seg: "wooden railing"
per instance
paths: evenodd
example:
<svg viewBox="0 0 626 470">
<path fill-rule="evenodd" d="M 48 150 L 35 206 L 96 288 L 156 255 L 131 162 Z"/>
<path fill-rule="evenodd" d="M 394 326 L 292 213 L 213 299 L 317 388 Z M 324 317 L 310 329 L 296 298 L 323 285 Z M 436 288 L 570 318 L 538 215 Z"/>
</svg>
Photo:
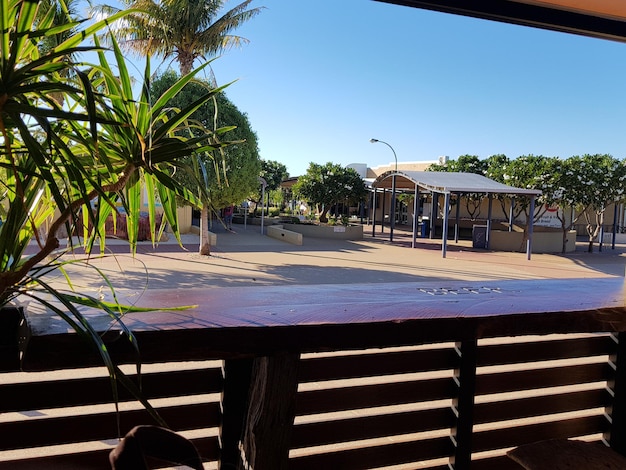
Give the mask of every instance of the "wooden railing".
<svg viewBox="0 0 626 470">
<path fill-rule="evenodd" d="M 116 412 L 109 379 L 104 370 L 100 369 L 77 369 L 39 373 L 23 373 L 3 374 L 0 390 L 0 451 L 0 468 L 13 469 L 109 469 L 108 455 L 120 432 L 125 433 L 137 424 L 156 424 L 149 414 L 124 391 L 120 389 L 120 413 Z M 217 461 L 219 454 L 217 431 L 220 421 L 219 394 L 222 390 L 221 369 L 218 361 L 182 364 L 174 363 L 149 367 L 142 375 L 142 383 L 145 396 L 155 403 L 159 413 L 173 430 L 190 432 L 196 446 L 207 461 Z"/>
<path fill-rule="evenodd" d="M 508 449 L 541 439 L 578 437 L 605 442 L 623 454 L 625 443 L 623 354 L 626 317 L 623 305 L 623 278 L 578 281 L 500 282 L 486 286 L 451 284 L 445 289 L 433 285 L 395 284 L 223 290 L 177 293 L 188 301 L 203 300 L 196 311 L 129 316 L 126 321 L 137 333 L 146 369 L 142 388 L 172 428 L 191 438 L 207 461 L 219 462 L 221 468 L 241 468 L 243 461 L 255 469 L 354 469 L 403 465 L 433 469 L 512 469 L 520 467 L 504 455 Z M 29 338 L 21 361 L 24 369 L 61 369 L 42 379 L 39 372 L 5 373 L 1 378 L 0 468 L 107 468 L 106 453 L 118 435 L 117 416 L 122 434 L 136 424 L 152 422 L 140 405 L 123 404 L 116 414 L 107 377 L 82 377 L 94 371 L 74 368 L 95 364 L 96 359 L 72 336 L 45 317 L 29 318 Z M 117 360 L 129 363 L 133 357 L 125 343 L 116 339 L 109 344 Z M 163 291 L 143 300 L 146 305 L 181 304 Z M 66 445 L 70 447 L 32 450 L 39 446 Z M 237 295 L 221 301 L 226 291 Z"/>
</svg>

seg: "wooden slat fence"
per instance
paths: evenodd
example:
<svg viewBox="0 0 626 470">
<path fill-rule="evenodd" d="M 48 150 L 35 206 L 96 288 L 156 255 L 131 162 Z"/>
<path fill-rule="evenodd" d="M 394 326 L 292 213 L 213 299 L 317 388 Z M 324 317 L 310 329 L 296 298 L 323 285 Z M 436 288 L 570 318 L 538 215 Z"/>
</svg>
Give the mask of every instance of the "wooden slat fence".
<svg viewBox="0 0 626 470">
<path fill-rule="evenodd" d="M 542 439 L 579 437 L 598 441 L 609 432 L 615 369 L 612 365 L 617 346 L 616 338 L 608 333 L 538 337 L 501 338 L 386 349 L 302 354 L 298 368 L 294 426 L 290 433 L 290 470 L 321 469 L 413 468 L 444 469 L 451 463 L 456 468 L 470 468 L 479 470 L 520 468 L 504 455 L 509 448 Z M 0 469 L 51 469 L 108 468 L 107 454 L 118 436 L 117 418 L 108 377 L 92 369 L 77 369 L 47 373 L 8 373 L 0 375 Z M 233 433 L 246 411 L 228 401 L 233 394 L 247 389 L 246 376 L 224 380 L 221 360 L 147 365 L 141 382 L 145 393 L 173 429 L 191 437 L 211 469 L 229 451 L 228 461 L 233 459 L 233 447 L 220 450 L 219 432 L 226 441 L 237 441 L 242 436 Z M 120 428 L 122 435 L 136 424 L 154 424 L 151 417 L 121 389 Z"/>
<path fill-rule="evenodd" d="M 320 468 L 359 469 L 403 465 L 413 469 L 418 461 L 421 468 L 446 469 L 450 460 L 459 463 L 453 435 L 463 417 L 455 409 L 465 392 L 473 405 L 473 422 L 469 424 L 471 431 L 471 468 L 520 468 L 503 455 L 506 450 L 521 444 L 556 437 L 583 437 L 599 440 L 610 424 L 603 413 L 612 400 L 606 385 L 613 373 L 607 362 L 616 345 L 609 335 L 587 335 L 573 338 L 565 337 L 492 340 L 480 340 L 475 351 L 476 363 L 475 391 L 467 391 L 458 380 L 461 364 L 459 344 L 448 344 L 386 352 L 377 351 L 350 355 L 303 356 L 300 368 L 301 389 L 297 398 L 297 416 L 293 434 L 290 467 L 298 470 Z M 387 382 L 348 384 L 341 380 L 387 377 Z"/>
<path fill-rule="evenodd" d="M 119 416 L 119 430 L 122 436 L 137 424 L 155 424 L 154 419 L 123 389 L 119 388 L 120 414 L 116 413 L 110 381 L 104 369 L 75 369 L 68 371 L 37 373 L 13 373 L 0 375 L 0 468 L 15 469 L 109 469 L 108 453 L 117 442 Z M 219 395 L 223 389 L 220 361 L 194 363 L 146 365 L 142 374 L 142 390 L 158 411 L 161 416 L 173 430 L 191 434 L 193 442 L 207 461 L 217 461 L 219 454 L 217 431 L 220 421 Z"/>
</svg>

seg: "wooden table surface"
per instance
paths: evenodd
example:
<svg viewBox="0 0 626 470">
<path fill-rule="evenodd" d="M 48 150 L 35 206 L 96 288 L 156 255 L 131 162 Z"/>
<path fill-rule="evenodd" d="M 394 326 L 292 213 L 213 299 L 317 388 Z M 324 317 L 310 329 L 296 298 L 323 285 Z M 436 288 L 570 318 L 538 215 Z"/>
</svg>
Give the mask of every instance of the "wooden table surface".
<svg viewBox="0 0 626 470">
<path fill-rule="evenodd" d="M 157 312 L 134 313 L 124 316 L 124 322 L 138 338 L 144 361 L 220 358 L 270 354 L 283 350 L 303 352 L 393 346 L 496 336 L 626 330 L 626 311 L 624 307 L 624 278 L 608 277 L 595 279 L 468 282 L 464 281 L 411 283 L 321 285 L 303 286 L 150 290 L 144 293 L 138 305 L 164 309 Z M 76 361 L 72 356 L 81 347 L 62 321 L 45 314 L 27 314 L 31 337 L 24 356 L 24 368 L 47 368 Z M 111 351 L 123 359 L 130 351 L 116 334 L 109 334 Z M 100 314 L 88 314 L 99 329 L 119 329 Z M 167 311 L 168 306 L 197 305 L 193 310 Z"/>
</svg>

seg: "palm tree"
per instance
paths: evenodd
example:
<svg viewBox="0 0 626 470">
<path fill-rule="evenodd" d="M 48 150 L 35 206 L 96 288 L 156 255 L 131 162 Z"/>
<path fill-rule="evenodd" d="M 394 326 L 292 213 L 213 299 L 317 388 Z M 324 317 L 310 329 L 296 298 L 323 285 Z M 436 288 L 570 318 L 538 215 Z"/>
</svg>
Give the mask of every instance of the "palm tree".
<svg viewBox="0 0 626 470">
<path fill-rule="evenodd" d="M 165 59 L 171 57 L 178 62 L 181 75 L 185 76 L 191 71 L 194 63 L 199 58 L 209 60 L 224 51 L 248 42 L 245 38 L 230 34 L 238 27 L 261 12 L 262 7 L 248 8 L 252 0 L 246 0 L 220 16 L 225 0 L 124 0 L 129 7 L 141 11 L 125 16 L 123 21 L 116 24 L 114 32 L 122 48 L 134 52 L 140 56 L 161 56 Z M 208 224 L 209 200 L 203 197 L 201 211 L 201 225 L 199 255 L 210 255 Z M 99 13 L 109 14 L 119 12 L 118 8 L 102 5 L 93 9 Z M 217 139 L 217 129 L 215 125 L 212 130 Z M 216 139 L 215 144 L 219 145 L 220 141 Z"/>
<path fill-rule="evenodd" d="M 67 0 L 63 1 L 51 0 L 40 0 L 35 17 L 35 23 L 38 28 L 47 22 L 49 26 L 59 29 L 55 34 L 46 34 L 39 41 L 37 45 L 40 54 L 45 56 L 53 51 L 59 46 L 78 32 L 78 26 L 80 22 L 77 11 L 78 5 L 78 0 Z M 64 93 L 56 91 L 49 95 L 58 103 L 60 107 L 63 107 L 65 99 Z M 65 79 L 75 75 L 70 67 L 63 69 L 59 72 Z M 68 64 L 76 61 L 77 57 L 76 53 L 70 53 L 63 60 Z"/>
<path fill-rule="evenodd" d="M 222 0 L 124 0 L 128 7 L 142 11 L 128 16 L 116 26 L 115 33 L 122 47 L 141 56 L 149 55 L 175 59 L 178 63 L 181 75 L 186 75 L 192 70 L 194 62 L 199 58 L 207 60 L 231 48 L 241 46 L 249 41 L 244 38 L 230 33 L 261 12 L 263 7 L 248 8 L 252 0 L 246 0 L 218 17 L 226 1 Z M 108 14 L 118 11 L 115 7 L 102 5 L 95 8 L 95 11 Z"/>
<path fill-rule="evenodd" d="M 52 14 L 50 25 L 55 27 L 72 24 L 74 25 L 68 29 L 62 29 L 55 34 L 49 34 L 41 38 L 38 47 L 42 54 L 48 53 L 78 32 L 76 27 L 80 24 L 77 10 L 78 8 L 78 0 L 66 0 L 62 3 L 55 0 L 40 0 L 35 21 L 39 25 L 44 21 L 47 15 Z M 74 58 L 73 55 L 68 58 Z"/>
</svg>

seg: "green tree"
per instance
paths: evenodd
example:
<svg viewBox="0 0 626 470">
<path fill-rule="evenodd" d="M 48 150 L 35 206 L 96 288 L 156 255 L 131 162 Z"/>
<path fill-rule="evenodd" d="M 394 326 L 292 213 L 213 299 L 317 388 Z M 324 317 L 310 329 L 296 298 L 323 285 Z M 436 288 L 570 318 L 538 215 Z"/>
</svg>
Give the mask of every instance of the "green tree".
<svg viewBox="0 0 626 470">
<path fill-rule="evenodd" d="M 445 163 L 441 164 L 437 163 L 430 166 L 428 170 L 431 171 L 460 172 L 472 173 L 484 175 L 486 168 L 485 161 L 481 160 L 477 155 L 460 155 L 457 160 L 449 160 Z"/>
<path fill-rule="evenodd" d="M 554 193 L 558 188 L 558 180 L 554 177 L 559 174 L 559 169 L 562 162 L 556 157 L 548 157 L 541 155 L 524 155 L 512 160 L 505 166 L 502 174 L 503 182 L 514 187 L 528 189 L 536 189 L 541 190 L 543 194 L 538 198 L 537 202 L 543 204 L 554 199 Z M 519 203 L 516 206 L 516 217 L 524 213 L 527 219 L 531 216 L 528 211 L 530 200 L 525 197 L 519 199 Z M 546 209 L 544 205 L 543 207 L 535 212 L 534 216 L 535 220 L 539 219 L 544 213 Z"/>
<path fill-rule="evenodd" d="M 124 22 L 115 24 L 114 32 L 124 46 L 142 57 L 146 55 L 156 55 L 165 58 L 172 57 L 178 62 L 181 74 L 187 76 L 197 58 L 211 59 L 221 52 L 248 41 L 243 38 L 230 33 L 260 12 L 261 8 L 247 9 L 252 0 L 247 0 L 219 16 L 225 2 L 221 0 L 211 0 L 200 2 L 185 0 L 177 1 L 123 0 L 134 11 L 126 17 Z M 201 227 L 200 254 L 209 255 L 210 249 L 208 233 L 209 195 L 204 195 L 201 213 Z M 194 173 L 201 173 L 206 187 L 210 185 L 210 167 L 205 166 L 203 161 L 195 161 L 191 167 L 196 169 L 209 168 L 204 171 L 198 170 Z M 108 15 L 119 9 L 106 5 L 102 5 L 94 9 Z M 213 127 L 207 127 L 217 132 L 217 114 L 213 120 Z M 216 168 L 214 174 L 219 175 L 220 171 Z M 213 104 L 218 107 L 216 98 Z"/>
<path fill-rule="evenodd" d="M 78 0 L 68 0 L 61 2 L 54 0 L 40 0 L 40 6 L 35 22 L 37 25 L 50 20 L 50 18 L 45 17 L 51 14 L 51 26 L 63 26 L 60 30 L 54 34 L 47 34 L 39 40 L 38 45 L 40 53 L 45 54 L 49 53 L 66 40 L 73 36 L 78 31 L 77 27 L 79 23 L 78 12 Z M 68 62 L 77 57 L 74 55 L 70 55 L 64 59 Z"/>
<path fill-rule="evenodd" d="M 210 211 L 229 205 L 239 203 L 253 193 L 258 185 L 258 176 L 261 168 L 256 134 L 252 129 L 246 114 L 241 112 L 227 97 L 224 93 L 217 93 L 212 101 L 208 101 L 191 115 L 191 119 L 202 129 L 211 129 L 218 133 L 214 134 L 215 143 L 223 144 L 218 150 L 188 157 L 182 161 L 191 168 L 199 168 L 194 179 L 189 172 L 180 172 L 173 177 L 191 191 L 199 194 L 198 199 L 202 201 L 201 224 L 205 235 L 201 237 L 200 254 L 210 255 L 210 247 L 208 243 L 208 216 Z M 212 88 L 205 80 L 192 83 L 167 104 L 174 110 L 187 106 Z M 155 100 L 178 80 L 176 73 L 171 69 L 157 78 L 152 84 L 152 99 Z M 200 180 L 202 188 L 197 187 Z M 205 197 L 200 197 L 205 191 Z"/>
<path fill-rule="evenodd" d="M 260 158 L 256 133 L 252 130 L 251 125 L 246 114 L 240 111 L 224 94 L 217 98 L 218 117 L 217 126 L 235 126 L 235 128 L 224 134 L 224 138 L 235 143 L 224 148 L 221 156 L 223 161 L 222 167 L 215 165 L 211 166 L 210 180 L 216 183 L 209 187 L 211 198 L 216 207 L 222 207 L 233 204 L 239 204 L 258 188 L 258 176 L 263 165 Z M 222 171 L 221 178 L 218 172 Z"/>
<path fill-rule="evenodd" d="M 181 74 L 185 75 L 192 70 L 194 62 L 198 59 L 210 59 L 231 48 L 236 47 L 248 42 L 244 37 L 230 34 L 240 26 L 261 12 L 263 7 L 248 8 L 252 0 L 247 0 L 227 11 L 223 11 L 225 0 L 192 1 L 188 0 L 175 1 L 161 0 L 122 0 L 126 6 L 138 11 L 126 17 L 124 22 L 116 24 L 115 33 L 123 47 L 141 57 L 148 55 L 175 59 L 179 65 Z M 114 6 L 102 5 L 95 8 L 96 11 L 110 14 L 120 10 Z"/>
<path fill-rule="evenodd" d="M 61 2 L 54 0 L 41 0 L 37 16 L 34 23 L 39 24 L 51 20 L 51 25 L 55 27 L 60 27 L 55 34 L 47 34 L 38 41 L 38 48 L 41 55 L 47 55 L 64 42 L 78 32 L 79 21 L 77 12 L 78 4 L 78 0 L 68 0 Z M 62 107 L 64 106 L 65 95 L 57 91 L 50 96 Z M 68 63 L 76 62 L 76 54 L 70 54 L 63 59 Z M 66 68 L 60 72 L 67 78 L 74 73 L 71 68 Z"/>
<path fill-rule="evenodd" d="M 515 210 L 513 216 L 514 220 L 523 213 L 527 222 L 524 228 L 524 234 L 522 242 L 523 247 L 526 243 L 530 221 L 538 221 L 546 212 L 550 206 L 554 205 L 559 194 L 560 183 L 559 176 L 561 172 L 562 162 L 558 157 L 548 157 L 541 155 L 525 155 L 509 161 L 502 173 L 503 183 L 519 188 L 541 190 L 542 194 L 536 200 L 534 215 L 530 213 L 530 197 L 516 197 Z"/>
<path fill-rule="evenodd" d="M 582 156 L 574 156 L 568 159 L 564 170 L 561 184 L 562 192 L 562 200 L 567 204 L 575 208 L 579 216 L 584 217 L 588 236 L 588 251 L 592 253 L 594 243 L 604 223 L 604 217 L 607 206 L 623 200 L 626 177 L 626 168 L 623 162 L 607 154 L 586 154 Z"/>
<path fill-rule="evenodd" d="M 502 154 L 494 154 L 489 157 L 483 161 L 484 169 L 484 176 L 493 180 L 501 183 L 505 183 L 504 178 L 505 170 L 510 161 L 506 155 Z"/>
<path fill-rule="evenodd" d="M 260 176 L 267 182 L 267 189 L 272 190 L 279 189 L 282 182 L 290 176 L 285 165 L 279 162 L 270 160 L 261 160 L 261 171 Z"/>
<path fill-rule="evenodd" d="M 281 182 L 288 178 L 289 174 L 285 165 L 279 162 L 270 160 L 261 160 L 261 170 L 258 176 L 264 179 L 266 183 L 265 192 L 268 198 L 272 192 L 279 190 Z M 257 180 L 256 190 L 249 195 L 251 201 L 255 203 L 254 211 L 254 215 L 256 215 L 258 208 L 262 203 L 261 199 L 263 192 L 260 184 L 259 184 Z"/>
<path fill-rule="evenodd" d="M 502 154 L 495 154 L 484 160 L 485 170 L 484 176 L 494 181 L 506 184 L 504 177 L 505 171 L 510 161 L 506 155 Z M 502 212 L 502 215 L 505 220 L 508 218 L 507 209 L 507 203 L 511 202 L 510 196 L 501 194 L 494 194 L 494 199 L 499 202 L 499 205 Z"/>
<path fill-rule="evenodd" d="M 322 165 L 311 162 L 305 175 L 301 176 L 293 187 L 294 194 L 303 199 L 317 206 L 320 222 L 327 222 L 327 212 L 336 204 L 343 202 L 351 204 L 365 200 L 367 193 L 363 180 L 353 168 L 346 168 L 330 162 Z"/>
<path fill-rule="evenodd" d="M 567 180 L 567 173 L 568 161 L 557 158 L 548 158 L 545 162 L 540 174 L 535 177 L 534 189 L 539 189 L 543 192 L 537 200 L 542 205 L 536 212 L 535 222 L 549 210 L 557 209 L 555 214 L 561 225 L 562 235 L 562 252 L 566 253 L 568 234 L 569 231 L 576 221 L 576 218 L 570 221 L 566 216 L 566 208 L 573 207 L 565 197 L 578 193 L 578 190 L 570 186 Z"/>
<path fill-rule="evenodd" d="M 456 160 L 449 160 L 443 164 L 434 164 L 429 167 L 427 171 L 454 172 L 474 173 L 484 175 L 486 171 L 486 163 L 474 155 L 462 155 Z M 480 215 L 480 210 L 484 194 L 476 193 L 463 194 L 463 199 L 466 210 L 472 220 L 477 219 Z"/>
<path fill-rule="evenodd" d="M 280 189 L 276 189 L 278 190 L 273 190 L 269 192 L 270 204 L 274 207 L 278 208 L 280 213 L 285 206 L 285 192 Z"/>
</svg>

